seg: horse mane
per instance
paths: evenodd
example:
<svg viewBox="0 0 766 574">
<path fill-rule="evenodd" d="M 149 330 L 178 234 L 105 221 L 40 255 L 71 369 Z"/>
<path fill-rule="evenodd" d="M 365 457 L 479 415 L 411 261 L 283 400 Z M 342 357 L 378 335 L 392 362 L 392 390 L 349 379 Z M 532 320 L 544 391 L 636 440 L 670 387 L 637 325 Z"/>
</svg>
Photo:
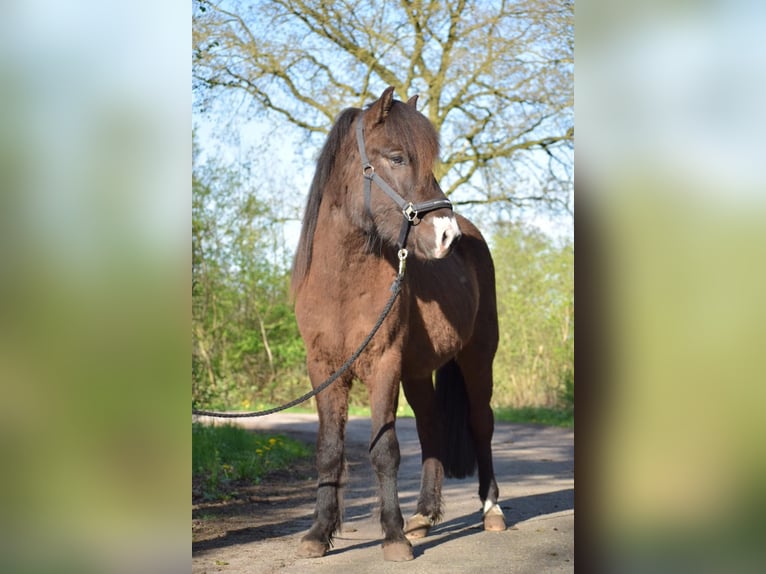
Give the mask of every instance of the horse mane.
<svg viewBox="0 0 766 574">
<path fill-rule="evenodd" d="M 339 153 L 348 133 L 353 129 L 354 121 L 361 110 L 357 108 L 347 108 L 339 114 L 320 153 L 312 182 L 310 187 L 299 240 L 295 255 L 291 277 L 290 293 L 293 297 L 304 280 L 309 270 L 311 264 L 314 236 L 324 188 L 332 174 L 335 162 L 339 157 Z"/>
</svg>

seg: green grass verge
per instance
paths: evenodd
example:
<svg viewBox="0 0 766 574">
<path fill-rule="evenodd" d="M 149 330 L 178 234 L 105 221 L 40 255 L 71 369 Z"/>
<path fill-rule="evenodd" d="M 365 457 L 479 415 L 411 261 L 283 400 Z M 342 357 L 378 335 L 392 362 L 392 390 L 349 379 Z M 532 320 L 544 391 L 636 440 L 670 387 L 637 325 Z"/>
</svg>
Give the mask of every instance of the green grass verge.
<svg viewBox="0 0 766 574">
<path fill-rule="evenodd" d="M 357 416 L 370 417 L 370 408 L 367 406 L 361 406 L 351 404 L 348 412 L 350 416 Z M 405 417 L 414 418 L 414 413 L 408 403 L 402 399 L 399 403 L 397 411 L 397 417 Z M 298 406 L 287 409 L 281 412 L 299 414 L 316 414 L 316 409 L 308 403 L 305 403 L 310 406 Z M 261 403 L 249 410 L 264 410 L 272 408 L 279 405 Z"/>
<path fill-rule="evenodd" d="M 496 421 L 502 422 L 539 424 L 569 428 L 574 428 L 574 418 L 573 409 L 569 408 L 525 407 L 516 408 L 508 407 L 498 407 L 493 409 Z M 397 417 L 404 418 L 413 418 L 414 414 L 410 406 L 401 399 L 397 411 Z M 370 417 L 370 407 L 350 405 L 348 413 L 352 416 Z M 284 412 L 293 413 L 316 414 L 314 407 L 294 407 Z M 271 408 L 275 405 L 258 405 L 259 409 Z"/>
<path fill-rule="evenodd" d="M 267 472 L 287 467 L 293 461 L 310 455 L 312 450 L 304 444 L 281 435 L 271 435 L 251 432 L 236 426 L 210 426 L 194 423 L 192 427 L 192 462 L 193 486 L 205 500 L 225 499 L 231 495 L 233 486 L 239 482 L 258 483 Z"/>
<path fill-rule="evenodd" d="M 515 423 L 527 423 L 538 424 L 568 428 L 574 428 L 574 416 L 573 409 L 558 409 L 542 407 L 523 407 L 519 408 L 494 408 L 495 421 Z"/>
</svg>

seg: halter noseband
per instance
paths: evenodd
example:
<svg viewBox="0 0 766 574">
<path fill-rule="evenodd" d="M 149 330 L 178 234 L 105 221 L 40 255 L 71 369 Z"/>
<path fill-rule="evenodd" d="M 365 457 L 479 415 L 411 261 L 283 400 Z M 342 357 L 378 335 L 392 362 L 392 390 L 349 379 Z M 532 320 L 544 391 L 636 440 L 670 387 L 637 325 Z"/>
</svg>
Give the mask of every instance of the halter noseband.
<svg viewBox="0 0 766 574">
<path fill-rule="evenodd" d="M 366 153 L 363 133 L 364 129 L 363 121 L 364 113 L 359 116 L 356 126 L 356 135 L 358 147 L 361 158 L 363 175 L 365 180 L 365 208 L 371 215 L 371 185 L 373 181 L 382 190 L 398 205 L 402 212 L 404 218 L 398 239 L 399 255 L 400 263 L 407 257 L 406 242 L 410 227 L 419 223 L 419 215 L 443 208 L 453 209 L 450 199 L 436 199 L 414 204 L 404 199 L 386 182 L 377 174 Z"/>
</svg>

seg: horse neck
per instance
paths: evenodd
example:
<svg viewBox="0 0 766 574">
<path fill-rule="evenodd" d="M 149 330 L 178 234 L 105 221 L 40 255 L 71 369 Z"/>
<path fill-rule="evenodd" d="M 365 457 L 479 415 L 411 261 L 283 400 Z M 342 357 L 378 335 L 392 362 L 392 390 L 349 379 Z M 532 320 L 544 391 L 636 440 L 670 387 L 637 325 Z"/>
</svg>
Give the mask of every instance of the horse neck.
<svg viewBox="0 0 766 574">
<path fill-rule="evenodd" d="M 368 268 L 383 265 L 389 265 L 381 254 L 379 248 L 371 249 L 371 240 L 365 232 L 355 224 L 353 220 L 342 207 L 340 201 L 323 201 L 319 212 L 314 239 L 312 262 L 322 267 L 331 263 L 343 269 L 352 269 L 357 271 L 361 268 Z"/>
</svg>

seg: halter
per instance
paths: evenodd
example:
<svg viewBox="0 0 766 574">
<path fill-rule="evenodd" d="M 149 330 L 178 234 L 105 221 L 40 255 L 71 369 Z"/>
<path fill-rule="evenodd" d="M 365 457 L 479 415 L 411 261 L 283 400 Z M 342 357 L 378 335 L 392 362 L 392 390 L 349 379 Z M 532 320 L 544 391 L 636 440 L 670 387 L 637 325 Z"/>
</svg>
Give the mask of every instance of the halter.
<svg viewBox="0 0 766 574">
<path fill-rule="evenodd" d="M 415 204 L 404 199 L 386 182 L 377 174 L 366 153 L 364 138 L 363 114 L 361 114 L 356 124 L 356 137 L 362 164 L 363 175 L 365 179 L 365 207 L 368 213 L 371 213 L 371 185 L 373 181 L 382 190 L 398 205 L 402 212 L 404 218 L 397 243 L 399 250 L 400 270 L 407 256 L 406 241 L 411 226 L 417 225 L 420 221 L 419 215 L 443 208 L 453 209 L 450 199 L 437 199 Z"/>
</svg>

